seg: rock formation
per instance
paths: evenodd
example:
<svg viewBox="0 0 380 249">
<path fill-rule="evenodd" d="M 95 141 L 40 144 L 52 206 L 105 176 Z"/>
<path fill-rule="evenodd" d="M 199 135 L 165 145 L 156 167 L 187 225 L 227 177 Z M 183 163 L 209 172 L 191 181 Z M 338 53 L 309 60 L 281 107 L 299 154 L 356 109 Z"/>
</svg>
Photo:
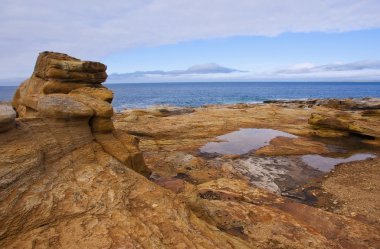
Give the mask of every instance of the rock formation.
<svg viewBox="0 0 380 249">
<path fill-rule="evenodd" d="M 120 129 L 115 129 L 113 123 L 112 92 L 100 84 L 106 79 L 105 65 L 95 62 L 81 61 L 64 54 L 45 52 L 38 57 L 33 75 L 18 88 L 12 104 L 17 113 L 8 105 L 0 105 L 0 248 L 236 248 L 379 248 L 380 236 L 377 226 L 294 202 L 251 185 L 244 179 L 232 179 L 224 166 L 212 169 L 223 174 L 217 179 L 211 179 L 206 167 L 192 170 L 198 173 L 192 176 L 202 184 L 195 185 L 178 178 L 166 185 L 178 193 L 163 188 L 144 177 L 150 174 L 138 145 L 139 140 Z M 186 155 L 180 164 L 174 163 L 172 167 L 188 169 L 192 163 L 197 167 L 197 158 Z M 175 112 L 161 111 L 156 116 L 165 117 L 164 122 L 171 122 L 170 115 L 179 115 L 189 113 L 175 110 Z M 185 133 L 178 129 L 171 134 L 180 139 Z M 180 146 L 176 143 L 165 142 L 161 146 Z M 177 122 L 184 130 L 191 131 L 183 123 Z M 309 141 L 294 142 L 300 146 Z M 159 129 L 170 129 L 164 125 L 160 125 Z M 206 134 L 211 132 L 199 126 Z M 226 110 L 219 113 L 225 118 Z M 320 144 L 313 144 L 318 150 Z"/>
<path fill-rule="evenodd" d="M 18 88 L 13 101 L 18 117 L 10 106 L 0 106 L 0 248 L 192 248 L 200 246 L 204 248 L 248 248 L 247 243 L 217 230 L 195 216 L 186 206 L 169 191 L 165 190 L 146 179 L 142 174 L 147 175 L 149 171 L 145 164 L 136 138 L 121 131 L 114 130 L 111 118 L 113 110 L 111 106 L 112 92 L 99 84 L 106 79 L 105 66 L 100 63 L 81 61 L 63 54 L 45 52 L 40 54 L 33 75 Z"/>
<path fill-rule="evenodd" d="M 351 134 L 374 139 L 376 138 L 380 138 L 379 125 L 380 127 L 380 121 L 377 116 L 378 109 L 365 109 L 359 113 L 341 112 L 343 111 L 324 112 L 312 113 L 308 121 L 311 126 L 316 130 L 323 131 L 337 131 L 345 133 L 348 135 Z"/>
<path fill-rule="evenodd" d="M 77 144 L 81 145 L 90 141 L 95 137 L 96 141 L 102 145 L 103 149 L 115 157 L 122 163 L 147 176 L 149 175 L 150 171 L 145 165 L 141 155 L 135 147 L 137 143 L 130 143 L 131 137 L 114 131 L 113 123 L 111 119 L 113 115 L 113 108 L 111 104 L 113 97 L 113 92 L 100 84 L 107 79 L 106 65 L 98 62 L 84 61 L 60 53 L 42 52 L 38 57 L 33 74 L 29 79 L 22 83 L 17 90 L 12 103 L 20 118 L 37 118 L 50 119 L 46 124 L 53 132 L 58 132 L 55 126 L 63 123 L 68 127 L 75 129 L 86 127 L 90 124 L 91 134 L 87 134 L 73 139 L 80 140 Z M 66 131 L 55 135 L 64 150 L 73 145 L 65 144 L 66 138 L 71 133 Z"/>
<path fill-rule="evenodd" d="M 374 113 L 375 109 L 362 109 L 369 105 L 373 107 L 374 99 L 367 105 L 365 101 L 357 100 L 362 105 L 361 109 L 344 111 L 339 108 L 332 108 L 315 104 L 320 100 L 260 104 L 243 104 L 219 105 L 196 108 L 191 114 L 181 114 L 165 117 L 156 114 L 158 110 L 126 110 L 114 117 L 115 127 L 141 137 L 140 147 L 144 152 L 144 158 L 151 169 L 156 183 L 180 195 L 183 200 L 187 200 L 192 210 L 197 216 L 227 233 L 250 243 L 250 248 L 380 248 L 379 212 L 380 208 L 379 194 L 380 176 L 379 171 L 380 158 L 338 165 L 335 173 L 324 174 L 302 163 L 302 156 L 311 154 L 334 158 L 345 157 L 358 153 L 373 153 L 377 156 L 379 151 L 373 139 L 350 137 L 346 130 L 339 130 L 310 125 L 308 121 L 313 113 L 335 117 L 351 122 L 367 132 L 370 127 L 373 132 L 380 130 L 380 124 Z M 270 128 L 290 133 L 300 137 L 288 138 L 279 137 L 272 139 L 268 145 L 254 152 L 240 156 L 234 155 L 206 155 L 199 153 L 199 148 L 208 143 L 218 141 L 217 137 L 243 128 Z M 281 188 L 282 196 L 272 194 L 255 186 L 260 186 L 270 190 L 273 184 Z M 308 177 L 306 185 L 295 186 L 306 176 Z M 290 200 L 296 199 L 309 205 L 304 205 Z M 328 184 L 323 183 L 328 178 Z"/>
</svg>

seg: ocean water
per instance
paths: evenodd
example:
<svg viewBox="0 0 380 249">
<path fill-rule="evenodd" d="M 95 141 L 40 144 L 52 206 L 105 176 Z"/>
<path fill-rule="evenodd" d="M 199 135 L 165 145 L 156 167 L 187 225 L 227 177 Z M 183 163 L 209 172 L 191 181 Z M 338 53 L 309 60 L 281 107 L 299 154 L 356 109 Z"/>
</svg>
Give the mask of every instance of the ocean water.
<svg viewBox="0 0 380 249">
<path fill-rule="evenodd" d="M 196 107 L 209 104 L 251 103 L 277 99 L 296 99 L 319 98 L 337 98 L 360 97 L 380 97 L 380 82 L 376 83 L 366 82 L 298 82 L 243 82 L 213 83 L 156 83 L 134 84 L 106 84 L 106 86 L 113 90 L 115 94 L 115 98 L 113 104 L 117 109 L 130 108 L 141 108 L 159 105 L 188 106 Z M 16 87 L 6 86 L 0 86 L 0 100 L 7 101 L 11 100 Z"/>
</svg>

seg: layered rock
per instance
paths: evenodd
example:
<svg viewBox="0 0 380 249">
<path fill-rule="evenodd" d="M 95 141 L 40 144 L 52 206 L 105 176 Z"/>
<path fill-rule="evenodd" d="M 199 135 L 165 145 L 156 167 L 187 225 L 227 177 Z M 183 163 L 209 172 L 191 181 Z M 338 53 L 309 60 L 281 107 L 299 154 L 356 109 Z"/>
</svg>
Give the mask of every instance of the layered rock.
<svg viewBox="0 0 380 249">
<path fill-rule="evenodd" d="M 276 104 L 284 106 L 301 107 L 308 107 L 319 106 L 346 111 L 369 110 L 380 109 L 380 98 L 353 98 L 337 99 L 331 98 L 333 99 L 318 99 L 296 100 L 267 100 L 263 103 L 272 104 Z"/>
<path fill-rule="evenodd" d="M 198 185 L 193 192 L 191 205 L 197 215 L 225 232 L 250 242 L 253 248 L 375 248 L 380 245 L 380 237 L 375 227 L 371 227 L 354 220 L 287 200 L 278 196 L 250 186 L 244 181 L 221 178 L 217 180 Z"/>
<path fill-rule="evenodd" d="M 73 57 L 60 53 L 43 52 L 39 56 L 36 63 L 34 70 L 34 75 L 45 80 L 55 80 L 61 82 L 75 82 L 92 83 L 96 84 L 101 83 L 105 81 L 107 77 L 106 71 L 106 67 L 103 63 L 88 61 L 82 61 Z"/>
<path fill-rule="evenodd" d="M 324 106 L 329 108 L 333 108 L 341 110 L 367 110 L 380 109 L 380 99 L 378 98 L 364 98 L 360 99 L 356 98 L 350 98 L 346 99 L 325 99 L 319 100 L 314 103 L 317 105 Z"/>
<path fill-rule="evenodd" d="M 313 113 L 310 118 L 309 120 L 309 124 L 313 125 L 316 127 L 346 131 L 351 132 L 355 132 L 359 133 L 360 132 L 360 128 L 356 125 L 351 116 L 347 113 L 341 113 L 333 115 L 324 114 L 320 113 Z"/>
<path fill-rule="evenodd" d="M 21 127 L 0 134 L 0 224 L 0 248 L 199 248 L 249 248 L 248 244 L 240 239 L 229 236 L 196 217 L 185 204 L 171 193 L 162 189 L 127 167 L 114 157 L 109 154 L 97 143 L 83 136 L 90 135 L 90 130 L 75 130 L 71 127 L 65 124 L 68 144 L 75 145 L 70 151 L 63 151 L 56 134 L 40 119 L 18 121 Z"/>
<path fill-rule="evenodd" d="M 359 219 L 338 215 L 294 202 L 251 185 L 247 180 L 227 164 L 210 165 L 208 160 L 187 154 L 188 150 L 200 142 L 193 142 L 186 136 L 186 132 L 192 132 L 197 139 L 204 139 L 242 124 L 250 122 L 278 122 L 288 131 L 314 132 L 307 124 L 307 118 L 312 112 L 302 109 L 289 116 L 289 109 L 268 108 L 264 106 L 250 110 L 227 108 L 210 112 L 202 108 L 191 115 L 181 112 L 160 111 L 153 115 L 143 115 L 133 121 L 123 120 L 122 124 L 131 127 L 124 131 L 114 128 L 112 120 L 112 93 L 100 84 L 103 67 L 97 63 L 83 62 L 66 55 L 50 53 L 42 53 L 31 78 L 24 82 L 17 91 L 13 103 L 18 115 L 9 107 L 0 108 L 0 135 L 0 248 L 236 248 L 378 248 L 380 244 L 379 226 L 366 223 Z M 133 132 L 145 139 L 145 148 L 154 147 L 158 157 L 152 158 L 152 151 L 147 151 L 153 166 L 170 173 L 168 167 L 172 167 L 176 177 L 155 181 L 177 193 L 162 188 L 141 175 L 149 173 L 138 145 L 139 139 L 128 134 Z M 306 140 L 292 141 L 292 148 L 283 145 L 286 141 L 275 141 L 269 145 L 293 154 L 301 146 L 312 146 L 318 149 L 324 147 Z M 179 156 L 175 146 L 185 148 L 186 152 Z M 150 125 L 157 125 L 156 129 L 142 129 Z M 203 109 L 205 116 L 198 115 Z M 167 164 L 171 157 L 174 163 Z"/>
<path fill-rule="evenodd" d="M 107 79 L 106 68 L 104 64 L 98 62 L 84 61 L 69 56 L 65 54 L 49 52 L 42 52 L 38 57 L 33 74 L 28 80 L 24 81 L 17 90 L 13 100 L 13 106 L 17 111 L 20 117 L 36 117 L 45 115 L 39 111 L 39 102 L 43 102 L 40 106 L 44 106 L 53 105 L 56 112 L 65 112 L 68 116 L 70 111 L 82 109 L 81 104 L 94 111 L 83 116 L 87 118 L 110 118 L 113 113 L 113 109 L 111 105 L 113 95 L 111 91 L 100 84 Z M 59 116 L 56 118 L 68 118 Z M 50 97 L 46 98 L 47 94 Z"/>
<path fill-rule="evenodd" d="M 368 145 L 375 140 L 346 137 L 351 132 L 311 125 L 308 121 L 312 113 L 336 117 L 353 123 L 361 128 L 378 132 L 380 124 L 373 111 L 365 110 L 347 111 L 315 105 L 315 100 L 310 102 L 257 104 L 222 105 L 197 108 L 190 115 L 186 113 L 168 117 L 162 117 L 153 110 L 127 110 L 115 116 L 115 126 L 141 138 L 140 146 L 144 153 L 145 160 L 154 173 L 155 182 L 180 195 L 182 199 L 187 200 L 192 210 L 197 216 L 230 235 L 248 242 L 251 248 L 374 248 L 380 247 L 379 212 L 378 183 L 380 179 L 379 169 L 380 159 L 351 163 L 345 169 L 344 175 L 329 181 L 328 188 L 319 186 L 313 181 L 323 181 L 329 177 L 315 169 L 304 165 L 301 157 L 296 155 L 327 153 L 325 157 L 337 157 L 360 153 L 377 153 L 379 148 Z M 216 137 L 243 128 L 270 128 L 287 132 L 300 136 L 299 138 L 274 138 L 267 146 L 256 152 L 240 156 L 226 156 L 204 155 L 198 151 L 205 143 L 218 141 Z M 281 187 L 289 198 L 270 193 L 253 185 L 270 178 L 274 183 Z M 301 184 L 298 191 L 292 191 L 305 175 L 309 176 L 307 185 Z M 350 173 L 350 167 L 357 163 L 356 172 Z M 337 190 L 339 195 L 335 196 L 331 189 Z M 324 195 L 324 199 L 319 199 L 320 193 Z M 268 189 L 273 185 L 262 186 Z M 344 185 L 340 180 L 345 179 Z M 309 203 L 304 205 L 298 202 Z"/>
<path fill-rule="evenodd" d="M 37 62 L 36 69 L 31 78 L 23 83 L 17 91 L 13 104 L 18 111 L 19 118 L 10 106 L 1 106 L 0 111 L 1 130 L 0 135 L 0 224 L 0 248 L 197 248 L 250 248 L 247 243 L 217 230 L 195 216 L 182 201 L 178 199 L 169 191 L 164 190 L 137 173 L 149 174 L 138 146 L 138 139 L 121 131 L 114 130 L 111 122 L 112 108 L 109 103 L 112 99 L 110 92 L 99 85 L 80 90 L 87 82 L 99 84 L 97 76 L 88 76 L 88 68 L 105 69 L 100 64 L 80 61 L 66 55 L 51 53 L 42 53 Z M 54 84 L 70 84 L 75 85 L 70 92 L 47 93 L 42 90 L 52 79 L 57 80 Z M 58 67 L 60 71 L 50 70 Z M 81 68 L 87 73 L 82 75 Z"/>
<path fill-rule="evenodd" d="M 114 127 L 111 119 L 113 115 L 113 108 L 111 104 L 113 97 L 113 92 L 100 84 L 107 79 L 106 66 L 100 62 L 82 61 L 65 54 L 49 52 L 42 52 L 38 57 L 33 74 L 29 79 L 23 82 L 16 92 L 12 104 L 20 118 L 49 118 L 48 126 L 54 123 L 69 123 L 73 126 L 78 125 L 78 127 L 87 127 L 89 122 L 93 137 L 111 154 L 129 167 L 137 169 L 145 175 L 149 175 L 150 172 L 141 159 L 141 153 L 130 153 L 131 149 L 127 146 L 114 135 Z M 136 160 L 140 162 L 139 167 L 133 165 Z M 63 137 L 67 134 L 62 134 Z"/>
<path fill-rule="evenodd" d="M 380 138 L 379 128 L 380 124 L 378 117 L 380 117 L 380 98 L 347 98 L 345 99 L 320 99 L 298 100 L 281 100 L 265 101 L 266 103 L 288 108 L 293 110 L 296 109 L 305 108 L 309 110 L 313 110 L 308 120 L 308 122 L 315 131 L 310 133 L 323 137 L 349 136 L 351 134 L 357 135 L 370 138 Z"/>
<path fill-rule="evenodd" d="M 379 129 L 380 124 L 379 119 L 373 118 L 373 120 L 367 120 L 367 116 L 368 118 L 376 117 L 376 109 L 369 112 L 364 110 L 362 113 L 334 112 L 326 113 L 312 113 L 308 121 L 313 128 L 317 130 L 335 130 L 349 134 L 353 134 L 365 137 L 372 138 L 380 138 L 380 134 Z M 375 114 L 375 115 L 367 115 L 369 114 Z"/>
</svg>

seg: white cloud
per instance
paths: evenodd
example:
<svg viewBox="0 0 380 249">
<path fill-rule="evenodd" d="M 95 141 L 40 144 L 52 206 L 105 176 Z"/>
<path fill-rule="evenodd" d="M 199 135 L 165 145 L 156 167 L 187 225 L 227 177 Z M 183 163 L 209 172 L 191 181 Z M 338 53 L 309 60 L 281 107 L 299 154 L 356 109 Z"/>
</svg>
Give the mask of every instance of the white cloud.
<svg viewBox="0 0 380 249">
<path fill-rule="evenodd" d="M 115 74 L 111 74 L 107 79 L 107 83 L 115 83 L 136 81 L 139 82 L 159 81 L 163 81 L 165 79 L 171 81 L 176 81 L 180 80 L 183 81 L 187 81 L 190 79 L 204 78 L 206 74 L 208 78 L 212 78 L 218 76 L 235 73 L 239 73 L 246 72 L 241 70 L 230 68 L 224 67 L 214 63 L 209 63 L 205 64 L 201 64 L 192 66 L 185 70 L 180 70 L 164 71 L 160 70 L 150 71 L 138 71 L 130 73 Z"/>
<path fill-rule="evenodd" d="M 108 54 L 122 49 L 145 46 L 155 46 L 189 40 L 223 37 L 239 35 L 252 35 L 273 36 L 286 32 L 310 32 L 314 31 L 329 32 L 340 32 L 380 27 L 380 0 L 283 0 L 279 1 L 261 0 L 212 0 L 208 1 L 194 0 L 130 0 L 126 1 L 112 0 L 105 1 L 101 0 L 83 1 L 73 0 L 57 1 L 35 0 L 2 0 L 0 11 L 0 76 L 5 77 L 15 77 L 30 74 L 38 52 L 48 50 L 65 52 L 84 59 L 99 60 Z"/>
<path fill-rule="evenodd" d="M 380 70 L 380 60 L 363 60 L 365 61 L 360 61 L 349 63 L 338 63 L 322 65 L 316 66 L 310 63 L 305 63 L 293 65 L 288 68 L 279 70 L 275 73 L 279 74 L 301 74 L 320 73 L 324 73 L 328 72 L 332 73 L 345 72 L 358 71 L 367 72 L 371 72 L 374 70 Z"/>
<path fill-rule="evenodd" d="M 291 66 L 288 68 L 279 70 L 277 73 L 293 74 L 309 72 L 310 71 L 316 67 L 314 64 L 310 63 L 299 63 L 301 64 L 296 64 Z"/>
<path fill-rule="evenodd" d="M 311 63 L 304 63 L 296 64 L 284 69 L 274 71 L 260 72 L 245 71 L 227 68 L 214 64 L 206 64 L 193 66 L 186 70 L 163 71 L 159 70 L 153 71 L 139 71 L 131 73 L 117 74 L 111 74 L 106 83 L 142 83 L 147 82 L 151 83 L 158 82 L 238 82 L 277 81 L 378 81 L 380 80 L 380 61 L 374 60 L 367 60 L 348 63 L 338 63 L 322 65 L 315 65 Z"/>
</svg>

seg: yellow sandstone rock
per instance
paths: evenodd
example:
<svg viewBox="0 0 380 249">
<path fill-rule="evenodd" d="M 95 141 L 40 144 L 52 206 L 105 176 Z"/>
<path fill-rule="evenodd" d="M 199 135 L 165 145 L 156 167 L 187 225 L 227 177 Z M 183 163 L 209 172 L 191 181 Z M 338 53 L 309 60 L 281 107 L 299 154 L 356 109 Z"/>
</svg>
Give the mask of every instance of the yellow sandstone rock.
<svg viewBox="0 0 380 249">
<path fill-rule="evenodd" d="M 68 96 L 72 97 L 73 99 L 86 105 L 92 109 L 93 109 L 94 113 L 94 117 L 109 118 L 113 117 L 113 108 L 111 104 L 105 101 L 86 95 L 75 93 L 70 93 Z"/>
<path fill-rule="evenodd" d="M 110 90 L 104 87 L 84 87 L 76 89 L 70 92 L 73 94 L 76 93 L 88 95 L 95 98 L 111 103 L 113 99 L 113 92 Z"/>
<path fill-rule="evenodd" d="M 39 57 L 34 75 L 22 84 L 16 93 L 13 104 L 18 113 L 19 119 L 11 108 L 0 108 L 0 119 L 16 123 L 18 127 L 0 132 L 0 248 L 219 248 L 223 249 L 276 248 L 380 248 L 380 238 L 378 224 L 367 223 L 366 219 L 344 216 L 295 202 L 252 185 L 229 165 L 210 166 L 209 160 L 196 156 L 195 150 L 214 137 L 244 126 L 262 127 L 266 125 L 299 135 L 313 135 L 314 127 L 307 124 L 307 119 L 314 110 L 283 108 L 274 105 L 200 108 L 190 112 L 178 109 L 157 111 L 155 115 L 142 115 L 132 123 L 124 120 L 125 115 L 115 115 L 116 130 L 111 120 L 108 102 L 110 93 L 104 90 L 104 95 L 95 90 L 79 90 L 48 94 L 43 90 L 53 76 L 55 84 L 74 84 L 80 89 L 84 86 L 75 82 L 87 77 L 83 84 L 87 87 L 101 78 L 96 75 L 106 71 L 102 63 L 83 62 L 63 54 L 43 53 Z M 175 179 L 161 180 L 162 184 L 175 192 L 163 188 L 141 175 L 150 175 L 150 167 L 175 174 Z M 141 134 L 142 148 L 149 161 L 148 168 L 138 146 L 139 140 L 127 133 Z M 356 124 L 369 130 L 368 120 L 360 121 L 354 116 Z M 350 201 L 349 213 L 362 211 Z M 294 147 L 306 146 L 309 142 L 294 140 Z M 340 189 L 339 198 L 344 198 L 346 192 Z M 359 181 L 365 182 L 366 174 Z M 67 80 L 71 83 L 61 83 Z"/>
<path fill-rule="evenodd" d="M 97 62 L 81 61 L 73 57 L 63 54 L 59 53 L 43 52 L 38 57 L 34 71 L 35 75 L 45 80 L 54 79 L 59 81 L 72 82 L 100 83 L 104 82 L 107 77 L 106 71 L 106 67 L 104 64 Z"/>
<path fill-rule="evenodd" d="M 94 117 L 90 119 L 90 125 L 92 129 L 93 132 L 108 133 L 113 131 L 114 130 L 114 126 L 112 120 L 108 118 Z"/>
<path fill-rule="evenodd" d="M 90 118 L 94 113 L 93 109 L 89 107 L 81 102 L 77 101 L 74 97 L 68 95 L 62 94 L 53 94 L 45 96 L 41 96 L 38 101 L 37 110 L 41 116 L 45 117 L 56 118 Z"/>
</svg>

